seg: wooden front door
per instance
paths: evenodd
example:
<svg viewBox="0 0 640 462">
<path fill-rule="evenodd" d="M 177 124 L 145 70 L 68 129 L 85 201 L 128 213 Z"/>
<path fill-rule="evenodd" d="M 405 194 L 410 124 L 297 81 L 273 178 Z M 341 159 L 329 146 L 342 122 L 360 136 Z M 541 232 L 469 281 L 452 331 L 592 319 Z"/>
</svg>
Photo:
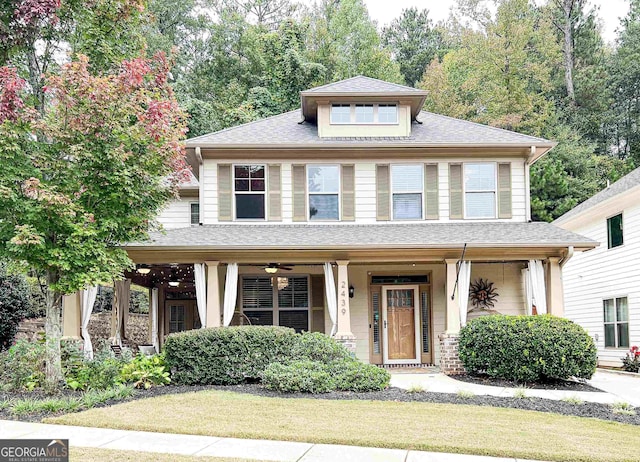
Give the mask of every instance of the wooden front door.
<svg viewBox="0 0 640 462">
<path fill-rule="evenodd" d="M 383 315 L 384 349 L 384 362 L 388 364 L 421 363 L 418 339 L 420 339 L 419 312 L 419 285 L 414 285 L 382 286 Z"/>
</svg>

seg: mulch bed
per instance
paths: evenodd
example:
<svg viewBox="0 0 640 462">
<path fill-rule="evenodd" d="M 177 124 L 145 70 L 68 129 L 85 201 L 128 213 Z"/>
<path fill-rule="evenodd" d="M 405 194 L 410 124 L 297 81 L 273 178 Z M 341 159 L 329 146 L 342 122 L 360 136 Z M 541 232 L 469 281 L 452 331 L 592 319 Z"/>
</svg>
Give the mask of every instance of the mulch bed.
<svg viewBox="0 0 640 462">
<path fill-rule="evenodd" d="M 473 384 L 512 388 L 525 386 L 523 387 L 534 389 L 559 390 L 582 392 L 599 392 L 603 391 L 590 385 L 585 382 L 570 380 L 552 380 L 545 382 L 519 382 L 493 378 L 486 375 L 473 375 L 463 374 L 465 375 L 451 376 L 451 378 L 464 382 Z"/>
<path fill-rule="evenodd" d="M 124 400 L 107 402 L 95 407 L 103 407 L 124 402 L 169 394 L 185 393 L 206 390 L 216 390 L 250 394 L 267 397 L 294 399 L 357 400 L 407 402 L 419 402 L 487 406 L 555 413 L 569 416 L 588 417 L 640 426 L 640 415 L 623 415 L 613 413 L 611 405 L 586 402 L 577 404 L 561 401 L 530 397 L 520 398 L 479 395 L 463 397 L 456 394 L 428 392 L 417 392 L 411 393 L 405 390 L 397 388 L 389 388 L 383 391 L 362 393 L 348 392 L 336 392 L 312 395 L 314 394 L 298 393 L 284 394 L 267 390 L 258 384 L 243 384 L 231 386 L 183 386 L 173 385 L 152 388 L 148 390 L 135 390 L 133 396 Z M 37 422 L 46 417 L 56 415 L 52 413 L 15 417 L 6 410 L 0 410 L 0 419 L 31 421 Z M 17 397 L 14 395 L 0 394 L 0 400 L 10 397 Z M 20 396 L 35 398 L 37 395 L 25 393 Z"/>
</svg>

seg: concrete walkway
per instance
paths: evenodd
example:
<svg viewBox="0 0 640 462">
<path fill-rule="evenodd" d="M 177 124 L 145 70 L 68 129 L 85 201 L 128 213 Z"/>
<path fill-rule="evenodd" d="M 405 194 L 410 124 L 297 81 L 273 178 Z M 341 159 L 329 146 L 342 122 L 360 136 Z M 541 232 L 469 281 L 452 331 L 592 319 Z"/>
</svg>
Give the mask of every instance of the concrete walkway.
<svg viewBox="0 0 640 462">
<path fill-rule="evenodd" d="M 522 459 L 500 458 L 455 454 L 335 445 L 213 437 L 205 436 L 143 432 L 57 425 L 0 420 L 0 439 L 69 439 L 70 447 L 84 447 L 183 455 L 253 459 L 267 461 L 308 462 L 499 462 L 526 462 Z"/>
<path fill-rule="evenodd" d="M 621 375 L 599 369 L 589 383 L 603 392 L 587 392 L 504 387 L 481 385 L 459 381 L 438 372 L 416 373 L 410 373 L 392 372 L 391 385 L 399 388 L 408 389 L 415 387 L 421 388 L 425 391 L 445 393 L 469 392 L 478 395 L 488 395 L 510 397 L 517 393 L 525 392 L 525 396 L 559 400 L 573 398 L 578 398 L 584 401 L 609 404 L 617 402 L 626 402 L 634 406 L 640 406 L 640 377 Z"/>
</svg>

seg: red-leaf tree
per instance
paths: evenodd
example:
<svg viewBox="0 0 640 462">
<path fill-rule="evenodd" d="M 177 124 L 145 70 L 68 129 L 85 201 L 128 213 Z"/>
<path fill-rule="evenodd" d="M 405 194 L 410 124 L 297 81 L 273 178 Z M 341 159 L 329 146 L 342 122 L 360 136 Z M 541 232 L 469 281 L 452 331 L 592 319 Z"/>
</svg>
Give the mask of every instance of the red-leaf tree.
<svg viewBox="0 0 640 462">
<path fill-rule="evenodd" d="M 44 116 L 26 106 L 21 99 L 21 91 L 25 84 L 12 68 L 0 68 L 0 171 L 0 255 L 24 262 L 30 267 L 45 274 L 48 282 L 46 336 L 48 348 L 47 377 L 49 385 L 55 386 L 61 378 L 60 349 L 62 296 L 98 282 L 120 277 L 132 264 L 120 244 L 145 238 L 151 222 L 188 173 L 181 142 L 186 132 L 185 115 L 179 108 L 167 79 L 170 64 L 164 55 L 159 54 L 150 59 L 139 58 L 123 62 L 118 72 L 104 75 L 93 75 L 89 70 L 88 58 L 82 56 L 63 67 L 60 74 L 48 77 L 45 89 L 49 106 Z"/>
</svg>

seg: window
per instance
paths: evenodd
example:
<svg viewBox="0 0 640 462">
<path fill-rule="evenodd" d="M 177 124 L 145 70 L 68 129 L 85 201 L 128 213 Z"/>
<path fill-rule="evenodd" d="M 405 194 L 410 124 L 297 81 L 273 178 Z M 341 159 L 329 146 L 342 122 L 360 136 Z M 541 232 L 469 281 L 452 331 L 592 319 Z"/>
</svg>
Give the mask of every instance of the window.
<svg viewBox="0 0 640 462">
<path fill-rule="evenodd" d="M 628 306 L 627 297 L 622 297 L 603 300 L 604 315 L 605 347 L 620 348 L 627 348 L 630 346 L 629 337 L 629 325 Z"/>
<path fill-rule="evenodd" d="M 607 219 L 608 244 L 608 248 L 614 248 L 623 245 L 623 230 L 622 213 Z"/>
<path fill-rule="evenodd" d="M 185 330 L 185 305 L 171 305 L 170 308 L 169 329 L 169 333 L 177 332 L 181 332 Z"/>
<path fill-rule="evenodd" d="M 298 332 L 309 331 L 309 280 L 307 276 L 278 277 L 262 276 L 242 278 L 242 301 L 243 313 L 250 321 L 252 325 L 276 325 L 293 328 Z"/>
<path fill-rule="evenodd" d="M 378 107 L 378 122 L 382 124 L 393 124 L 398 122 L 398 110 L 396 105 L 380 104 Z"/>
<path fill-rule="evenodd" d="M 198 225 L 200 222 L 200 216 L 199 203 L 195 202 L 191 202 L 193 203 L 190 203 L 190 221 L 191 225 Z"/>
<path fill-rule="evenodd" d="M 492 163 L 484 163 L 482 164 L 464 164 L 465 218 L 496 218 L 496 166 Z"/>
<path fill-rule="evenodd" d="M 349 104 L 333 104 L 331 107 L 331 123 L 338 124 L 349 124 L 351 121 L 351 108 Z"/>
<path fill-rule="evenodd" d="M 374 123 L 374 106 L 371 104 L 356 104 L 355 111 L 356 123 Z"/>
<path fill-rule="evenodd" d="M 309 216 L 310 220 L 339 220 L 339 194 L 340 186 L 339 171 L 339 166 L 335 165 L 308 165 L 307 169 L 308 181 L 309 203 Z"/>
<path fill-rule="evenodd" d="M 394 220 L 417 220 L 422 219 L 422 214 L 423 170 L 423 165 L 391 165 L 391 172 L 392 202 L 392 214 Z"/>
<path fill-rule="evenodd" d="M 234 181 L 236 216 L 237 219 L 265 219 L 265 166 L 261 165 L 239 165 L 234 167 Z"/>
</svg>

